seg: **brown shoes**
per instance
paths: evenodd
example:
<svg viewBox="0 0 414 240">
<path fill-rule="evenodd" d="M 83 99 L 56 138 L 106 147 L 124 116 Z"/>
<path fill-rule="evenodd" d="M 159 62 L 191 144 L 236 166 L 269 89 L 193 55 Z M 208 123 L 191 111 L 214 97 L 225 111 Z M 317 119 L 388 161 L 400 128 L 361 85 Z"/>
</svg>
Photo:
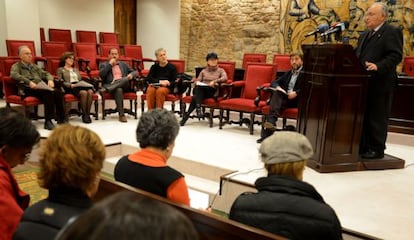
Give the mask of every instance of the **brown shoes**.
<svg viewBox="0 0 414 240">
<path fill-rule="evenodd" d="M 127 119 L 125 115 L 121 115 L 123 116 L 119 116 L 119 121 L 122 122 L 127 122 Z"/>
<path fill-rule="evenodd" d="M 276 126 L 272 123 L 271 122 L 267 122 L 267 120 L 263 125 L 265 129 L 271 130 L 273 131 L 277 130 Z"/>
</svg>

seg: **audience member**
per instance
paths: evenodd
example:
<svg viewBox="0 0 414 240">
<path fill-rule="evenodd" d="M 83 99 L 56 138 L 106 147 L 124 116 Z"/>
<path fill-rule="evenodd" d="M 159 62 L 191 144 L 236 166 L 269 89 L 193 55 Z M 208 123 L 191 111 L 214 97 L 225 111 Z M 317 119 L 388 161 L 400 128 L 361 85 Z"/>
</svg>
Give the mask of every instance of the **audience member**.
<svg viewBox="0 0 414 240">
<path fill-rule="evenodd" d="M 181 173 L 167 165 L 167 161 L 171 155 L 175 145 L 175 140 L 179 131 L 179 126 L 176 117 L 170 112 L 164 109 L 154 109 L 142 114 L 136 130 L 136 138 L 141 148 L 138 152 L 122 157 L 117 163 L 114 170 L 114 174 L 115 180 L 167 198 L 175 202 L 189 205 L 189 199 L 187 186 L 184 177 Z"/>
<path fill-rule="evenodd" d="M 197 116 L 201 116 L 201 105 L 204 99 L 213 97 L 216 91 L 217 85 L 219 83 L 223 83 L 227 81 L 227 75 L 224 69 L 218 66 L 218 55 L 213 52 L 207 54 L 206 58 L 207 66 L 200 73 L 196 80 L 196 85 L 193 91 L 193 96 L 188 110 L 183 116 L 182 120 L 180 121 L 180 125 L 184 126 L 190 115 L 196 108 Z"/>
<path fill-rule="evenodd" d="M 268 172 L 268 176 L 257 179 L 255 185 L 258 191 L 257 193 L 243 193 L 236 199 L 231 208 L 229 218 L 251 226 L 255 227 L 280 235 L 289 239 L 342 239 L 340 223 L 334 211 L 329 205 L 325 203 L 322 197 L 312 185 L 302 181 L 306 162 L 313 154 L 312 146 L 306 137 L 296 132 L 285 131 L 274 134 L 265 140 L 264 140 L 260 147 L 259 151 L 265 167 Z"/>
<path fill-rule="evenodd" d="M 388 119 L 391 109 L 394 91 L 397 84 L 397 78 L 396 67 L 402 61 L 403 43 L 402 31 L 398 28 L 387 23 L 388 8 L 386 4 L 381 2 L 375 2 L 365 13 L 364 20 L 368 29 L 363 33 L 360 36 L 356 50 L 356 54 L 362 64 L 371 76 L 367 95 L 367 99 L 360 145 L 360 153 L 362 158 L 371 159 L 379 159 L 384 157 L 385 144 L 387 136 L 388 124 Z"/>
<path fill-rule="evenodd" d="M 169 63 L 167 59 L 166 52 L 163 48 L 160 48 L 155 51 L 156 61 L 151 67 L 147 77 L 147 81 L 148 85 L 146 92 L 147 100 L 147 105 L 148 111 L 155 108 L 163 108 L 166 96 L 173 91 L 177 77 L 177 72 L 176 68 L 173 64 Z"/>
<path fill-rule="evenodd" d="M 276 129 L 276 124 L 279 114 L 283 109 L 297 107 L 298 103 L 298 96 L 300 92 L 300 83 L 304 75 L 303 72 L 301 72 L 303 64 L 303 55 L 297 52 L 290 53 L 290 62 L 292 69 L 284 74 L 279 78 L 271 82 L 271 87 L 276 89 L 271 96 L 270 103 L 269 102 L 270 110 L 269 115 L 266 116 L 266 122 L 265 122 L 261 132 L 261 137 L 256 141 L 260 143 L 265 139 L 271 135 Z"/>
<path fill-rule="evenodd" d="M 0 108 L 0 213 L 0 240 L 10 240 L 19 222 L 24 210 L 29 206 L 30 196 L 20 190 L 11 169 L 15 167 L 19 164 L 22 164 L 29 159 L 33 146 L 39 142 L 40 136 L 34 125 L 26 118 L 21 114 L 9 108 Z"/>
<path fill-rule="evenodd" d="M 198 235 L 192 223 L 186 216 L 176 209 L 162 202 L 131 192 L 119 192 L 102 200 L 96 204 L 89 210 L 80 216 L 71 224 L 60 233 L 56 240 L 77 239 L 102 240 L 110 239 L 127 240 L 132 239 L 155 240 L 173 240 L 177 239 L 184 240 L 198 240 Z"/>
<path fill-rule="evenodd" d="M 91 123 L 92 121 L 90 117 L 90 111 L 92 103 L 92 99 L 94 92 L 93 85 L 87 86 L 78 86 L 82 79 L 78 69 L 74 68 L 74 61 L 75 57 L 73 52 L 65 52 L 62 56 L 59 66 L 60 66 L 57 70 L 57 74 L 58 78 L 64 80 L 63 85 L 65 92 L 73 94 L 80 99 L 80 105 L 82 113 L 82 123 Z"/>
<path fill-rule="evenodd" d="M 99 184 L 100 177 L 99 177 L 105 156 L 105 147 L 98 135 L 90 130 L 79 126 L 72 126 L 67 124 L 59 127 L 54 130 L 41 147 L 39 159 L 40 170 L 38 174 L 39 185 L 48 190 L 48 195 L 47 199 L 41 200 L 25 210 L 19 225 L 13 239 L 40 239 L 45 240 L 50 239 L 54 239 L 59 230 L 83 212 L 92 206 L 91 198 L 95 195 Z"/>
<path fill-rule="evenodd" d="M 21 60 L 11 67 L 10 74 L 11 78 L 16 81 L 19 86 L 24 82 L 24 92 L 26 96 L 33 96 L 40 99 L 44 105 L 44 111 L 45 119 L 44 128 L 51 131 L 54 127 L 54 125 L 51 121 L 54 117 L 58 124 L 66 123 L 63 98 L 63 92 L 57 89 L 54 89 L 54 83 L 52 75 L 32 62 L 33 57 L 30 48 L 27 46 L 19 46 L 18 53 Z M 55 112 L 55 107 L 56 109 L 56 115 Z"/>
<path fill-rule="evenodd" d="M 101 92 L 108 92 L 114 95 L 117 110 L 119 114 L 119 122 L 127 122 L 127 119 L 124 113 L 123 98 L 123 93 L 129 89 L 130 85 L 129 81 L 136 77 L 137 73 L 124 62 L 119 60 L 119 54 L 118 49 L 112 48 L 109 52 L 109 60 L 106 62 L 100 64 L 99 69 L 99 74 L 103 82 L 103 87 Z"/>
</svg>

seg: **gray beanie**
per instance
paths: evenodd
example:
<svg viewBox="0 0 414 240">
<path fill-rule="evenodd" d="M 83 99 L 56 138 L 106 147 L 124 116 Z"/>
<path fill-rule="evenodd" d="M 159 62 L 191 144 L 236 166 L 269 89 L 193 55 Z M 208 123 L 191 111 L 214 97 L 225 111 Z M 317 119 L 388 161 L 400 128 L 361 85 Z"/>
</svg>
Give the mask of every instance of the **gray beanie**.
<svg viewBox="0 0 414 240">
<path fill-rule="evenodd" d="M 264 140 L 261 145 L 259 151 L 261 155 L 262 161 L 266 164 L 273 164 L 282 163 L 293 162 L 310 159 L 313 155 L 313 150 L 311 145 L 308 139 L 303 135 L 296 132 L 288 131 L 284 131 L 280 132 L 277 132 L 272 135 Z"/>
</svg>

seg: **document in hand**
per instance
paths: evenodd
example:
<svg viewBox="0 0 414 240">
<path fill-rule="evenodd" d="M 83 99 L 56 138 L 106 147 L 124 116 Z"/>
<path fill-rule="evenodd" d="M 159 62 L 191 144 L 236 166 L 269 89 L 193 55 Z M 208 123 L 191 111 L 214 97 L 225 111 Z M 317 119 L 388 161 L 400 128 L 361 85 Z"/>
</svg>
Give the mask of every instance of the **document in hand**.
<svg viewBox="0 0 414 240">
<path fill-rule="evenodd" d="M 287 93 L 284 89 L 279 86 L 278 87 L 277 85 L 276 90 L 281 92 L 287 95 Z"/>
<path fill-rule="evenodd" d="M 54 89 L 48 86 L 45 82 L 42 81 L 40 82 L 36 85 L 36 89 L 41 90 L 55 91 L 54 90 Z"/>
<path fill-rule="evenodd" d="M 78 82 L 74 84 L 73 83 L 73 87 L 78 87 L 87 88 L 91 88 L 95 87 L 91 84 L 85 81 L 80 81 Z"/>
<path fill-rule="evenodd" d="M 199 80 L 196 84 L 196 85 L 201 86 L 208 86 L 208 84 L 200 81 Z"/>
</svg>

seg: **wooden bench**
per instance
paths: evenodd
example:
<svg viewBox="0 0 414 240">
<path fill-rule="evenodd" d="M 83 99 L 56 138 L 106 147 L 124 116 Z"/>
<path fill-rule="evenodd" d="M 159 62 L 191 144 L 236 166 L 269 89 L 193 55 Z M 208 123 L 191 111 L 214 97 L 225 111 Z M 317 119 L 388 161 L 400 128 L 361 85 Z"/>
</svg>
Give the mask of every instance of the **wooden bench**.
<svg viewBox="0 0 414 240">
<path fill-rule="evenodd" d="M 100 200 L 110 195 L 120 191 L 129 191 L 163 202 L 176 208 L 186 215 L 193 223 L 200 236 L 199 240 L 234 240 L 253 239 L 257 240 L 286 239 L 265 231 L 248 226 L 207 212 L 191 208 L 187 206 L 175 203 L 156 195 L 137 189 L 131 187 L 127 185 L 102 178 L 100 183 L 98 191 L 94 199 L 95 202 Z"/>
</svg>

